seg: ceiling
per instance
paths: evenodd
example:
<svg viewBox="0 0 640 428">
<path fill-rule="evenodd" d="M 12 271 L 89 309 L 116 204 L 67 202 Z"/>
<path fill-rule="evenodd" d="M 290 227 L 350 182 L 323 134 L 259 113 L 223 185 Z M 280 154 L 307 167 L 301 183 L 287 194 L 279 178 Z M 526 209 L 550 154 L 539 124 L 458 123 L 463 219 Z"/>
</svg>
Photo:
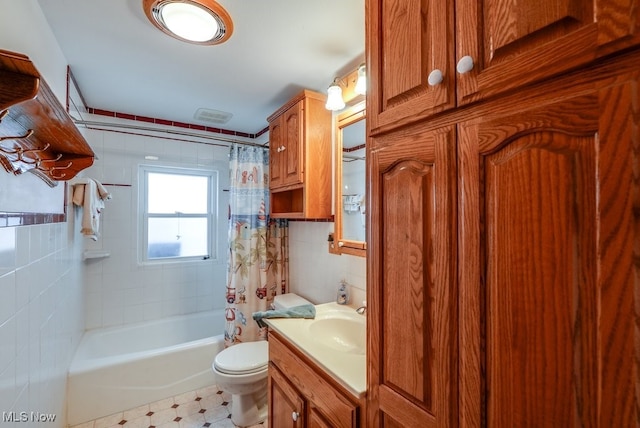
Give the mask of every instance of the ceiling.
<svg viewBox="0 0 640 428">
<path fill-rule="evenodd" d="M 364 0 L 218 0 L 232 17 L 234 26 L 231 38 L 224 44 L 212 46 L 192 45 L 173 39 L 157 29 L 148 21 L 142 8 L 142 0 L 37 0 L 66 58 L 87 106 L 97 109 L 256 134 L 267 126 L 266 118 L 303 88 L 324 92 L 335 76 L 342 76 L 354 70 L 364 59 Z M 228 123 L 220 124 L 197 120 L 193 116 L 200 107 L 233 114 Z"/>
</svg>

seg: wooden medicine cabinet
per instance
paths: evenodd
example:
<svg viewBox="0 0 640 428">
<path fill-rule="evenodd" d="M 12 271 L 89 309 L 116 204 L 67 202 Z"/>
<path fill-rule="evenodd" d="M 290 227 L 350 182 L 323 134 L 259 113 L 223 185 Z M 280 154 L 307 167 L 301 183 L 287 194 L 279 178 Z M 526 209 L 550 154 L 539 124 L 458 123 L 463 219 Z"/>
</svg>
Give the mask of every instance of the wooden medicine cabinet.
<svg viewBox="0 0 640 428">
<path fill-rule="evenodd" d="M 274 218 L 305 219 L 331 219 L 331 112 L 324 108 L 326 97 L 320 93 L 304 90 L 269 117 L 270 175 L 270 215 Z"/>
</svg>

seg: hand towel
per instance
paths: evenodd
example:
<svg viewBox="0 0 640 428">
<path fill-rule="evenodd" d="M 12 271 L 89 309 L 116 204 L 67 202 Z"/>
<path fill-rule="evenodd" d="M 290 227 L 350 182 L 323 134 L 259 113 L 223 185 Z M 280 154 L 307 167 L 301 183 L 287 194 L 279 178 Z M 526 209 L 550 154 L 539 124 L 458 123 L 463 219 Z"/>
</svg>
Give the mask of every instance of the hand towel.
<svg viewBox="0 0 640 428">
<path fill-rule="evenodd" d="M 82 226 L 81 233 L 95 241 L 99 238 L 99 216 L 105 206 L 103 201 L 112 197 L 100 182 L 87 178 L 81 178 L 76 180 L 72 183 L 73 189 L 72 201 L 75 205 L 83 207 Z"/>
<path fill-rule="evenodd" d="M 254 319 L 260 328 L 268 326 L 263 320 L 263 318 L 296 318 L 315 319 L 315 306 L 310 304 L 306 304 L 304 305 L 296 306 L 286 309 L 277 310 L 259 311 L 252 314 L 253 319 Z"/>
</svg>

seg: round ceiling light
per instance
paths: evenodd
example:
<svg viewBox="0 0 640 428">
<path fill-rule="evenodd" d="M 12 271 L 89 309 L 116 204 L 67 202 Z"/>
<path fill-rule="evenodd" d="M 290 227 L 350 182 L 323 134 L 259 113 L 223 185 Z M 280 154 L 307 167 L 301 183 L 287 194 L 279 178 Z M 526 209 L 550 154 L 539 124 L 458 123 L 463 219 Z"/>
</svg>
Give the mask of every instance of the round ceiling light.
<svg viewBox="0 0 640 428">
<path fill-rule="evenodd" d="M 179 40 L 191 43 L 205 45 L 213 45 L 223 43 L 231 36 L 233 29 L 233 24 L 230 16 L 223 7 L 213 0 L 143 0 L 144 11 L 150 21 L 163 32 Z"/>
</svg>

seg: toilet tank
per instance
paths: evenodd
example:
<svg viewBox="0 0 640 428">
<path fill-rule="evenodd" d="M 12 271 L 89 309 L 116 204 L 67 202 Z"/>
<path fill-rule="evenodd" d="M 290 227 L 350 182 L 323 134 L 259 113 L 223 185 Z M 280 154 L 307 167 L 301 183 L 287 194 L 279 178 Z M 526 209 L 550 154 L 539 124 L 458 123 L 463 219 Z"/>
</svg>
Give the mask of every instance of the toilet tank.
<svg viewBox="0 0 640 428">
<path fill-rule="evenodd" d="M 287 309 L 293 307 L 312 303 L 298 295 L 294 293 L 285 293 L 287 294 L 278 295 L 274 296 L 273 304 L 272 305 L 275 310 Z"/>
</svg>

